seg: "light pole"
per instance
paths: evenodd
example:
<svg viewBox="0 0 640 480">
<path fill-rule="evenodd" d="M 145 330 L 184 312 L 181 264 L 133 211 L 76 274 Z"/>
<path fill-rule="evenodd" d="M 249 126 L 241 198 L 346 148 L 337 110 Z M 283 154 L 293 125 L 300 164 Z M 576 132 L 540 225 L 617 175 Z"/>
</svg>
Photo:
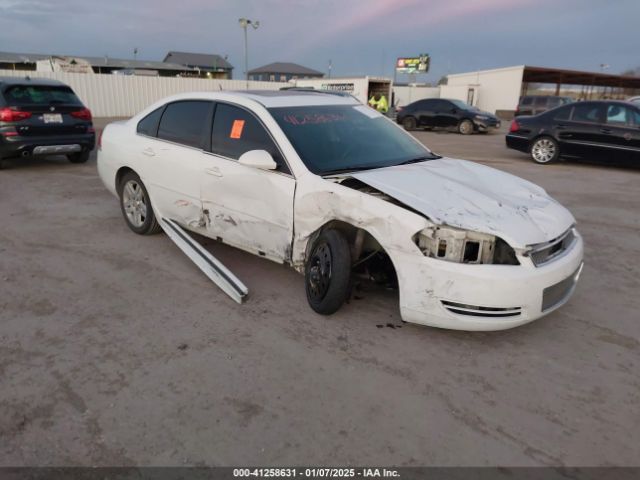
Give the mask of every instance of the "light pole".
<svg viewBox="0 0 640 480">
<path fill-rule="evenodd" d="M 247 28 L 250 24 L 254 30 L 258 28 L 261 22 L 257 21 L 253 21 L 249 19 L 244 18 L 240 18 L 239 21 L 240 26 L 244 29 L 244 39 L 245 61 L 245 65 L 246 87 L 248 90 L 249 86 L 248 61 L 248 47 Z"/>
</svg>

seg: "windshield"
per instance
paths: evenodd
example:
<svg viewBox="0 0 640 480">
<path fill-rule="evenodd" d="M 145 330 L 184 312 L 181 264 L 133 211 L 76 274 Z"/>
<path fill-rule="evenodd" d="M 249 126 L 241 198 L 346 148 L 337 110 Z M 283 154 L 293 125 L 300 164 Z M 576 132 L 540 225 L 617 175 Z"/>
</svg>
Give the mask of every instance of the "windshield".
<svg viewBox="0 0 640 480">
<path fill-rule="evenodd" d="M 62 104 L 81 105 L 80 101 L 74 93 L 69 87 L 61 86 L 43 86 L 19 85 L 10 87 L 4 92 L 5 100 L 9 106 L 47 106 L 51 104 Z"/>
<path fill-rule="evenodd" d="M 309 170 L 319 175 L 377 168 L 438 158 L 425 147 L 370 107 L 362 105 L 331 105 L 325 106 L 283 107 L 268 109 L 286 135 Z"/>
</svg>

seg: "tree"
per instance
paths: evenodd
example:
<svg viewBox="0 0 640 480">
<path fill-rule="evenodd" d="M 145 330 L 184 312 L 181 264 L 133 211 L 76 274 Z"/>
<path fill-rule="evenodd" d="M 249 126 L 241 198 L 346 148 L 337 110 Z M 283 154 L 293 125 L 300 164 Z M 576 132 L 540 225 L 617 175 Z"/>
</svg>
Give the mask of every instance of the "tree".
<svg viewBox="0 0 640 480">
<path fill-rule="evenodd" d="M 439 85 L 447 85 L 448 83 L 448 77 L 445 75 L 440 78 L 437 83 Z"/>
</svg>

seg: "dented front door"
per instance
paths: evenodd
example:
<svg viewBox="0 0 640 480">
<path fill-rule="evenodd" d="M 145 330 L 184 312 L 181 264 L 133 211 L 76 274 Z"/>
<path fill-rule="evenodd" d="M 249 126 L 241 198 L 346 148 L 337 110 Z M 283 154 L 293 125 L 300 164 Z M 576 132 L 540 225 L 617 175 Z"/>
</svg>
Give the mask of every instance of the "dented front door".
<svg viewBox="0 0 640 480">
<path fill-rule="evenodd" d="M 279 262 L 289 261 L 293 230 L 293 209 L 295 182 L 280 151 L 261 121 L 250 111 L 242 107 L 221 102 L 216 105 L 212 131 L 210 156 L 215 162 L 216 168 L 203 174 L 201 191 L 203 211 L 207 217 L 209 236 L 221 237 L 224 242 Z M 241 164 L 237 161 L 243 153 L 253 150 L 264 150 L 270 153 L 278 166 L 277 170 L 263 170 Z"/>
<path fill-rule="evenodd" d="M 295 180 L 290 176 L 272 171 L 266 171 L 242 165 L 231 159 L 218 158 L 216 172 L 203 175 L 201 192 L 203 209 L 208 218 L 207 228 L 211 237 L 219 237 L 226 243 L 279 262 L 289 261 L 293 232 L 293 204 L 295 188 Z"/>
</svg>

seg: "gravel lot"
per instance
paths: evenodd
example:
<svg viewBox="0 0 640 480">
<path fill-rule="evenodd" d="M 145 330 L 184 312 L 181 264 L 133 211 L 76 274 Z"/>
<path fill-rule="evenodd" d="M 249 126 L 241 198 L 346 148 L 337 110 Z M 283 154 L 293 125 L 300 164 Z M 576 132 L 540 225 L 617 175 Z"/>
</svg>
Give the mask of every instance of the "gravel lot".
<svg viewBox="0 0 640 480">
<path fill-rule="evenodd" d="M 640 465 L 640 169 L 569 163 L 538 167 L 524 155 L 504 148 L 504 134 L 463 136 L 444 132 L 419 132 L 415 135 L 440 154 L 479 161 L 538 183 L 574 213 L 586 242 L 586 266 L 574 297 L 564 308 L 530 325 L 498 333 L 465 333 L 401 324 L 396 293 L 368 287 L 333 317 L 319 317 L 307 307 L 302 277 L 290 269 L 210 241 L 205 245 L 249 286 L 251 299 L 240 307 L 218 290 L 165 236 L 139 237 L 127 230 L 116 200 L 107 193 L 96 175 L 95 157 L 86 165 L 71 165 L 64 158 L 20 161 L 0 174 L 0 409 L 0 465 L 299 465 L 303 464 L 342 465 Z"/>
</svg>

